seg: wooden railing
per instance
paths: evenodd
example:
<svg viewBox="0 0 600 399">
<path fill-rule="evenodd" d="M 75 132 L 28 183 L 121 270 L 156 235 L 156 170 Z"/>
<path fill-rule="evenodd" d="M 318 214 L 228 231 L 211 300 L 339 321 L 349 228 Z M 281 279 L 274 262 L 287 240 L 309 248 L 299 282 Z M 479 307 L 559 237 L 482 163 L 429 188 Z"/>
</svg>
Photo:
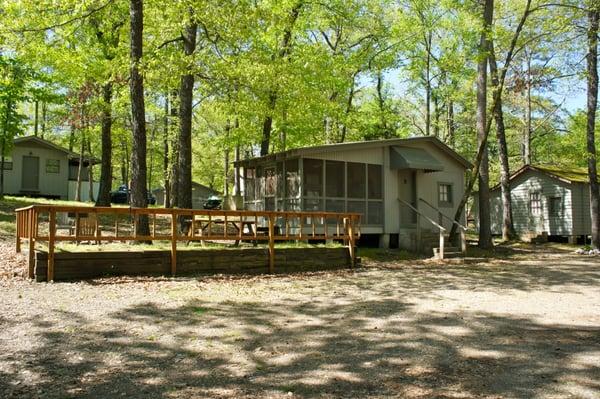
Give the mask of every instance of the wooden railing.
<svg viewBox="0 0 600 399">
<path fill-rule="evenodd" d="M 195 241 L 247 241 L 268 243 L 269 261 L 269 272 L 275 272 L 275 242 L 289 240 L 307 241 L 312 240 L 341 240 L 348 248 L 351 266 L 355 263 L 355 244 L 360 235 L 360 213 L 308 212 L 232 211 L 161 208 L 86 207 L 43 205 L 34 205 L 16 210 L 16 251 L 21 252 L 22 240 L 27 240 L 29 249 L 29 277 L 34 278 L 34 254 L 37 243 L 48 243 L 48 281 L 52 281 L 54 276 L 54 253 L 57 242 L 115 242 L 136 241 L 140 242 L 167 241 L 171 242 L 171 273 L 175 276 L 177 265 L 177 243 Z M 60 233 L 66 230 L 68 234 Z"/>
</svg>

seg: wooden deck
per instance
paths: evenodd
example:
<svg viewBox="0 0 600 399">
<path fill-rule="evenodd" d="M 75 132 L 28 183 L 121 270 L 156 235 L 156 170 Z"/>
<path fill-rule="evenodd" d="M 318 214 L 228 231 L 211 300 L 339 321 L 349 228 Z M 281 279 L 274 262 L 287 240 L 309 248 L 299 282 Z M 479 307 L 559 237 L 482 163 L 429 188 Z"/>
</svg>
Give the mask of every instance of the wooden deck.
<svg viewBox="0 0 600 399">
<path fill-rule="evenodd" d="M 34 256 L 37 244 L 47 244 L 47 281 L 54 281 L 54 259 L 55 247 L 58 242 L 90 242 L 94 243 L 135 241 L 140 242 L 167 241 L 171 243 L 170 257 L 171 275 L 177 275 L 177 246 L 179 242 L 202 241 L 245 241 L 268 243 L 269 273 L 275 273 L 275 241 L 340 240 L 347 246 L 351 268 L 355 262 L 355 242 L 360 236 L 360 213 L 309 212 L 231 211 L 163 208 L 126 208 L 34 205 L 16 210 L 16 251 L 21 252 L 22 240 L 27 240 L 29 252 L 29 277 L 34 278 Z M 149 230 L 143 232 L 146 222 Z"/>
</svg>

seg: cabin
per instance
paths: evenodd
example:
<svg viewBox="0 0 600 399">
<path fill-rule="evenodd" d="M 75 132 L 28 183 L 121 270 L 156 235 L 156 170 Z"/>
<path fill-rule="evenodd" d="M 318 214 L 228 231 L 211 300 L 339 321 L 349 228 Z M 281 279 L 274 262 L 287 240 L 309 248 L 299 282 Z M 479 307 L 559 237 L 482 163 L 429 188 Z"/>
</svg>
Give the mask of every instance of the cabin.
<svg viewBox="0 0 600 399">
<path fill-rule="evenodd" d="M 553 166 L 535 165 L 527 165 L 510 175 L 513 222 L 516 233 L 524 240 L 544 239 L 548 237 L 567 237 L 569 242 L 575 243 L 578 238 L 587 236 L 591 234 L 590 198 L 588 174 L 586 168 L 561 168 Z M 490 191 L 491 224 L 492 234 L 501 236 L 503 211 L 500 186 L 495 186 Z"/>
<path fill-rule="evenodd" d="M 68 200 L 74 200 L 77 186 L 77 178 L 79 166 L 80 155 L 60 146 L 36 136 L 16 137 L 9 155 L 5 156 L 4 167 L 4 193 L 8 195 L 39 197 Z M 88 166 L 98 164 L 98 160 L 85 157 L 83 162 L 82 169 L 81 200 L 87 202 L 89 193 L 89 179 Z M 94 197 L 97 196 L 99 184 L 93 181 Z"/>
<path fill-rule="evenodd" d="M 209 197 L 216 196 L 220 196 L 220 192 L 202 184 L 196 182 L 192 182 L 192 205 L 193 209 L 202 209 L 204 204 L 208 199 Z M 168 207 L 168 204 L 165 204 L 165 192 L 164 187 L 157 188 L 152 190 L 152 194 L 156 197 L 156 203 Z"/>
<path fill-rule="evenodd" d="M 361 214 L 361 241 L 376 241 L 382 247 L 402 248 L 427 251 L 433 247 L 429 242 L 432 235 L 434 242 L 438 242 L 438 224 L 449 229 L 465 188 L 465 171 L 472 165 L 451 148 L 435 137 L 429 136 L 322 145 L 294 149 L 261 157 L 243 160 L 235 163 L 240 169 L 244 205 L 247 210 L 353 212 Z"/>
</svg>

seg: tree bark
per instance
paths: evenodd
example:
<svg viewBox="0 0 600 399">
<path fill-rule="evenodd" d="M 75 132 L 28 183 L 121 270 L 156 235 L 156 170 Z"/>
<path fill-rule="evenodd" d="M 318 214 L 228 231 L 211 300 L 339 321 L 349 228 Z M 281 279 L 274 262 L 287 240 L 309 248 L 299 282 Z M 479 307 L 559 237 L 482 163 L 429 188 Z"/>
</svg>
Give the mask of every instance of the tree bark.
<svg viewBox="0 0 600 399">
<path fill-rule="evenodd" d="M 502 239 L 505 241 L 512 239 L 516 236 L 513 223 L 510 183 L 510 168 L 508 156 L 508 148 L 506 138 L 504 121 L 503 116 L 502 93 L 500 92 L 497 100 L 494 105 L 493 116 L 496 123 L 496 133 L 498 146 L 500 166 L 500 181 L 503 213 L 502 222 Z M 494 48 L 493 42 L 490 40 L 489 62 L 492 86 L 496 89 L 499 84 L 499 80 Z"/>
<path fill-rule="evenodd" d="M 531 89 L 532 82 L 531 75 L 531 54 L 526 54 L 527 65 L 526 76 L 526 102 L 525 123 L 525 127 L 523 139 L 523 163 L 526 165 L 530 165 L 532 162 L 531 153 L 532 119 L 532 112 Z"/>
<path fill-rule="evenodd" d="M 169 205 L 171 207 L 178 207 L 179 167 L 179 144 L 178 133 L 174 131 L 176 130 L 172 125 L 173 130 L 171 134 L 171 168 L 170 176 L 171 188 L 171 201 Z M 176 102 L 179 95 L 178 91 L 174 90 L 171 94 L 171 121 L 175 121 L 178 120 L 178 106 L 176 106 Z"/>
<path fill-rule="evenodd" d="M 272 91 L 269 95 L 269 100 L 268 113 L 263 122 L 262 135 L 260 156 L 264 156 L 269 154 L 269 151 L 271 135 L 273 118 L 273 114 L 276 106 L 277 96 L 276 92 Z"/>
<path fill-rule="evenodd" d="M 34 117 L 34 136 L 38 136 L 39 120 L 39 100 L 35 100 Z"/>
<path fill-rule="evenodd" d="M 169 207 L 171 203 L 170 195 L 171 189 L 171 185 L 169 175 L 169 99 L 168 95 L 165 96 L 164 119 L 164 125 L 163 148 L 163 158 L 164 194 L 164 200 L 163 207 Z"/>
<path fill-rule="evenodd" d="M 131 176 L 131 207 L 147 208 L 147 174 L 146 155 L 147 143 L 145 117 L 144 84 L 139 68 L 143 53 L 143 0 L 130 0 L 130 83 L 131 110 L 132 116 L 132 139 Z M 142 235 L 149 235 L 150 231 L 147 216 L 139 216 L 137 234 Z"/>
<path fill-rule="evenodd" d="M 478 54 L 479 56 L 477 82 L 477 97 L 476 126 L 478 143 L 482 148 L 483 153 L 479 169 L 479 189 L 478 193 L 479 211 L 479 238 L 478 247 L 486 249 L 493 247 L 491 231 L 490 199 L 489 186 L 489 167 L 486 130 L 487 84 L 487 71 L 489 47 L 489 38 L 493 15 L 493 0 L 484 0 L 483 19 L 484 23 L 481 35 Z"/>
<path fill-rule="evenodd" d="M 112 186 L 112 83 L 107 81 L 102 88 L 103 103 L 101 129 L 101 165 L 99 187 L 98 197 L 95 206 L 110 206 L 110 193 Z"/>
<path fill-rule="evenodd" d="M 79 157 L 79 161 L 77 177 L 76 186 L 75 201 L 81 201 L 81 196 L 82 176 L 82 172 L 84 160 L 85 142 L 85 137 L 83 136 L 83 132 L 82 132 L 80 152 Z"/>
<path fill-rule="evenodd" d="M 181 77 L 180 98 L 180 108 L 179 160 L 179 166 L 177 206 L 181 208 L 192 208 L 192 137 L 192 114 L 194 79 L 193 71 L 189 71 Z M 190 21 L 189 25 L 183 31 L 185 60 L 186 58 L 189 62 L 188 68 L 192 68 L 193 56 L 196 46 L 197 23 Z M 193 19 L 193 14 L 189 16 Z"/>
<path fill-rule="evenodd" d="M 92 156 L 91 141 L 88 136 L 87 144 L 88 156 L 88 201 L 90 202 L 94 202 L 94 192 L 93 187 L 94 182 L 93 177 L 93 167 Z"/>
<path fill-rule="evenodd" d="M 588 39 L 587 70 L 587 123 L 586 127 L 587 137 L 588 170 L 590 185 L 590 200 L 591 222 L 592 246 L 596 249 L 600 249 L 600 194 L 598 182 L 595 137 L 595 129 L 598 93 L 597 49 L 598 45 L 599 12 L 598 5 L 593 1 L 588 12 L 588 23 L 589 23 L 587 35 Z"/>
</svg>

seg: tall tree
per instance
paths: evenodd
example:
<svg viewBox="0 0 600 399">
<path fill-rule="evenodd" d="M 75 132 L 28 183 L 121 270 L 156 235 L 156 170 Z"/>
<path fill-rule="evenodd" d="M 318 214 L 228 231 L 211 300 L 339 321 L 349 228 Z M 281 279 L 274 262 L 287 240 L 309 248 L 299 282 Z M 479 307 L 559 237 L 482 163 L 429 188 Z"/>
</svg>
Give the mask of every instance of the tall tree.
<svg viewBox="0 0 600 399">
<path fill-rule="evenodd" d="M 180 119 L 179 134 L 179 156 L 178 161 L 179 175 L 177 181 L 178 194 L 177 199 L 179 208 L 192 208 L 192 114 L 194 82 L 194 73 L 192 69 L 193 63 L 193 57 L 196 47 L 197 24 L 194 20 L 193 10 L 189 10 L 190 20 L 183 33 L 183 46 L 185 57 L 188 61 L 186 67 L 186 73 L 181 77 L 180 96 L 180 110 L 179 115 Z"/>
<path fill-rule="evenodd" d="M 132 140 L 131 177 L 131 206 L 143 208 L 147 207 L 147 184 L 146 149 L 147 145 L 145 115 L 144 84 L 140 69 L 143 53 L 143 0 L 130 0 L 130 87 L 132 126 Z M 138 225 L 138 234 L 148 235 L 150 231 L 147 216 L 139 218 Z"/>
<path fill-rule="evenodd" d="M 493 0 L 483 0 L 483 27 L 481 32 L 478 56 L 477 97 L 476 126 L 478 143 L 482 148 L 483 153 L 481 162 L 479 166 L 479 189 L 478 193 L 479 213 L 479 239 L 478 246 L 481 248 L 488 248 L 493 247 L 491 229 L 490 200 L 489 183 L 489 161 L 488 157 L 486 123 L 487 91 L 487 75 L 488 59 L 490 47 L 490 39 L 493 16 Z"/>
<path fill-rule="evenodd" d="M 588 23 L 587 38 L 588 50 L 586 58 L 587 60 L 587 123 L 586 127 L 587 137 L 588 170 L 590 185 L 592 247 L 600 250 L 600 193 L 598 181 L 595 136 L 595 132 L 598 92 L 597 50 L 598 46 L 599 6 L 597 1 L 590 1 L 588 13 Z"/>
<path fill-rule="evenodd" d="M 502 92 L 499 92 L 497 100 L 492 111 L 496 126 L 496 134 L 500 167 L 500 181 L 502 204 L 502 239 L 506 241 L 515 237 L 515 232 L 513 222 L 513 218 L 510 185 L 510 168 L 508 154 L 508 149 L 502 102 Z M 496 59 L 493 40 L 490 40 L 489 62 L 492 86 L 497 90 L 499 83 L 498 69 Z"/>
</svg>

